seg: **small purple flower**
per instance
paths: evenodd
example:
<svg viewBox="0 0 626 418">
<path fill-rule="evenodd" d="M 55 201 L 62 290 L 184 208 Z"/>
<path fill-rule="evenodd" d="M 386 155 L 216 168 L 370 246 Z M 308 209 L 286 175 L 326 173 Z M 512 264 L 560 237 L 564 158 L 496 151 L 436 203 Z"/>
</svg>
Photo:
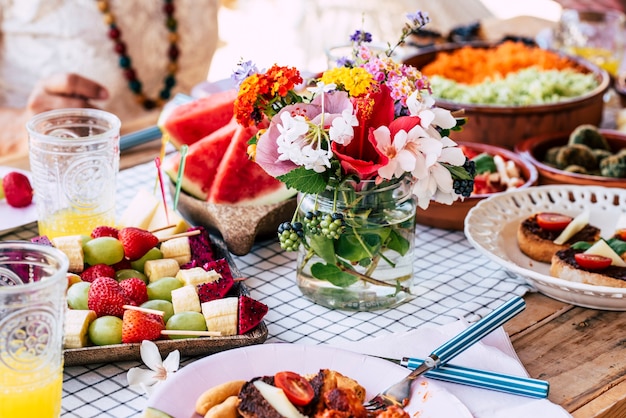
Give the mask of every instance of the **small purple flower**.
<svg viewBox="0 0 626 418">
<path fill-rule="evenodd" d="M 359 30 L 356 30 L 352 36 L 351 34 L 350 41 L 355 42 L 359 44 L 364 43 L 368 43 L 372 42 L 372 37 L 371 33 Z"/>
<path fill-rule="evenodd" d="M 354 66 L 354 61 L 344 56 L 345 57 L 338 58 L 336 61 L 336 65 L 339 67 L 350 67 L 350 68 Z"/>
<path fill-rule="evenodd" d="M 237 68 L 231 75 L 231 79 L 236 83 L 237 87 L 242 83 L 244 79 L 251 75 L 259 72 L 255 64 L 251 61 L 242 61 L 238 63 Z"/>
<path fill-rule="evenodd" d="M 418 11 L 414 13 L 408 13 L 406 16 L 409 21 L 410 21 L 412 25 L 420 27 L 424 26 L 431 21 L 430 20 L 428 13 L 420 11 Z"/>
</svg>

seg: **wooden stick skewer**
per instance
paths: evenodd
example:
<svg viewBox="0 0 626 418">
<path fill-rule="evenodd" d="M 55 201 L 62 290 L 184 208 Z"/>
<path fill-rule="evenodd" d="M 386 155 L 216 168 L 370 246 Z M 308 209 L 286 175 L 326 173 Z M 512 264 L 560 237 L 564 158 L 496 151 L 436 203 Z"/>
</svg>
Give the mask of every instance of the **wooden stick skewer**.
<svg viewBox="0 0 626 418">
<path fill-rule="evenodd" d="M 191 230 L 193 231 L 189 231 L 173 235 L 159 239 L 159 242 L 163 242 L 172 239 L 182 237 L 186 237 L 193 236 L 197 235 L 201 233 L 201 230 Z"/>
<path fill-rule="evenodd" d="M 152 233 L 153 233 L 165 230 L 172 228 L 173 228 L 177 225 L 173 224 L 172 224 L 165 226 L 148 231 Z"/>
<path fill-rule="evenodd" d="M 144 308 L 132 305 L 123 305 L 123 309 L 134 310 L 139 311 L 144 313 L 157 315 L 162 316 L 164 316 L 165 312 L 158 310 L 151 309 L 147 308 Z"/>
</svg>

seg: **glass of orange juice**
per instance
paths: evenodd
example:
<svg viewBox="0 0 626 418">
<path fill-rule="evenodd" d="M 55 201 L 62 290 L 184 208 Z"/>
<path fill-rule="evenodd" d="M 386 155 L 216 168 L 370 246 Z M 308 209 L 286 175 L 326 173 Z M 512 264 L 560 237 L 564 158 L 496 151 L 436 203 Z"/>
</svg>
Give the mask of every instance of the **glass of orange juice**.
<svg viewBox="0 0 626 418">
<path fill-rule="evenodd" d="M 555 38 L 559 48 L 567 52 L 581 57 L 606 70 L 611 75 L 615 77 L 618 73 L 624 57 L 623 51 L 625 43 L 624 34 L 626 19 L 626 15 L 619 10 L 602 11 L 565 9 L 562 13 Z"/>
<path fill-rule="evenodd" d="M 118 117 L 105 111 L 94 109 L 60 109 L 41 113 L 33 117 L 27 124 L 29 136 L 29 153 L 38 219 L 39 234 L 54 238 L 59 236 L 83 234 L 89 235 L 92 229 L 101 225 L 115 225 L 115 210 L 116 176 L 119 169 L 119 157 L 120 121 Z"/>
<path fill-rule="evenodd" d="M 61 408 L 63 371 L 63 320 L 66 303 L 65 294 L 68 283 L 67 277 L 68 259 L 62 252 L 52 247 L 20 241 L 2 241 L 0 245 L 0 417 L 6 418 L 39 417 L 59 417 Z"/>
</svg>

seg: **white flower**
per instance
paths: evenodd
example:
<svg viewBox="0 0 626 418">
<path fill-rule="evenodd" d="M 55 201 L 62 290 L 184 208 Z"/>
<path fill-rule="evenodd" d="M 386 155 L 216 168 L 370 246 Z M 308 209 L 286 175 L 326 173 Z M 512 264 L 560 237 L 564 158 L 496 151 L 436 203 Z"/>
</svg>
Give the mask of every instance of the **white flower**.
<svg viewBox="0 0 626 418">
<path fill-rule="evenodd" d="M 309 144 L 302 147 L 301 152 L 301 158 L 300 163 L 307 169 L 311 169 L 318 173 L 321 173 L 331 166 L 330 162 L 330 158 L 333 156 L 332 151 L 327 151 L 321 148 L 315 148 Z"/>
<path fill-rule="evenodd" d="M 451 129 L 456 125 L 456 121 L 449 110 L 439 108 L 434 106 L 435 100 L 429 96 L 424 97 L 421 101 L 418 98 L 418 92 L 416 91 L 411 94 L 407 99 L 407 105 L 410 115 L 415 116 L 419 116 L 421 120 L 420 124 L 424 129 L 428 129 L 432 125 L 438 126 L 445 129 Z"/>
<path fill-rule="evenodd" d="M 276 141 L 277 145 L 277 151 L 279 154 L 279 161 L 285 161 L 290 160 L 297 164 L 300 159 L 301 149 L 300 139 L 308 132 L 309 128 L 308 124 L 302 115 L 293 116 L 288 112 L 283 112 L 280 117 L 282 123 L 275 125 L 280 133 Z"/>
<path fill-rule="evenodd" d="M 127 376 L 128 383 L 130 387 L 139 388 L 143 389 L 149 396 L 152 393 L 156 385 L 166 380 L 169 375 L 177 371 L 179 367 L 180 358 L 180 354 L 178 350 L 171 352 L 163 362 L 156 343 L 145 339 L 141 344 L 140 351 L 142 360 L 150 370 L 136 368 L 132 368 L 128 371 Z"/>
<path fill-rule="evenodd" d="M 315 87 L 309 87 L 306 89 L 314 94 L 314 95 L 321 94 L 332 91 L 337 88 L 335 83 L 326 84 L 322 81 L 318 81 Z"/>
<path fill-rule="evenodd" d="M 329 132 L 329 136 L 331 140 L 339 144 L 346 146 L 351 142 L 354 136 L 354 126 L 358 126 L 358 119 L 353 113 L 353 107 L 351 104 L 348 108 L 343 110 L 341 116 L 333 119 Z"/>
<path fill-rule="evenodd" d="M 437 163 L 428 168 L 428 175 L 417 180 L 413 188 L 413 193 L 417 198 L 419 207 L 423 209 L 427 209 L 432 198 L 439 203 L 449 204 L 456 200 L 458 196 L 454 193 L 453 184 L 453 179 L 448 169 L 439 163 Z"/>
<path fill-rule="evenodd" d="M 440 162 L 442 162 L 457 166 L 463 166 L 465 162 L 466 158 L 461 148 L 458 147 L 456 142 L 447 137 L 443 137 L 441 140 L 443 147 L 441 154 L 438 160 Z"/>
<path fill-rule="evenodd" d="M 392 143 L 389 129 L 385 126 L 380 126 L 373 133 L 377 143 L 377 147 L 383 154 L 387 156 L 389 160 L 387 164 L 379 169 L 378 173 L 382 178 L 389 179 L 393 178 L 394 176 L 399 177 L 405 172 L 410 172 L 414 170 L 416 163 L 417 157 L 415 153 L 410 151 L 407 143 L 409 136 L 406 131 L 402 130 L 397 132 Z"/>
</svg>

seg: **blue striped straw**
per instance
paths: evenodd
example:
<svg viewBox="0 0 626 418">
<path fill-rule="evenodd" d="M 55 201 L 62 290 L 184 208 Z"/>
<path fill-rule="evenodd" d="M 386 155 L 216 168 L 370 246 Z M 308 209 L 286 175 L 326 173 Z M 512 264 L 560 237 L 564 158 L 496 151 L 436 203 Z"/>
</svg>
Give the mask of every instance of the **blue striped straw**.
<svg viewBox="0 0 626 418">
<path fill-rule="evenodd" d="M 522 377 L 452 365 L 442 365 L 426 372 L 425 376 L 433 379 L 470 386 L 498 391 L 506 393 L 535 398 L 547 398 L 549 391 L 549 383 L 542 380 Z M 425 361 L 421 359 L 404 357 L 400 364 L 412 370 L 420 366 Z"/>
</svg>

